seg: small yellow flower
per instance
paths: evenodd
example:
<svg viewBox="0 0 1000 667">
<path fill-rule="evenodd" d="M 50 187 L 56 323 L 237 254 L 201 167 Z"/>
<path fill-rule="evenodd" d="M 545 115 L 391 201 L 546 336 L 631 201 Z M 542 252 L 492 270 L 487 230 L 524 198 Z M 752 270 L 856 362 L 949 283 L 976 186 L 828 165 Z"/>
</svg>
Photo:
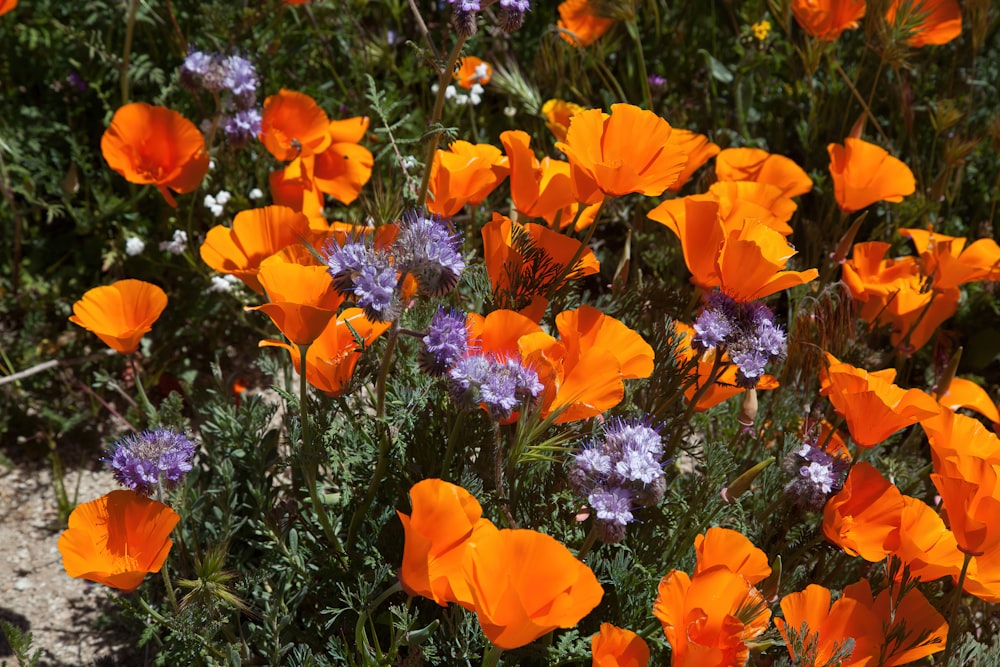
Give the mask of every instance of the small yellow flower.
<svg viewBox="0 0 1000 667">
<path fill-rule="evenodd" d="M 755 37 L 760 41 L 764 41 L 767 37 L 771 29 L 771 23 L 767 20 L 762 20 L 762 21 L 755 23 L 750 27 Z"/>
</svg>

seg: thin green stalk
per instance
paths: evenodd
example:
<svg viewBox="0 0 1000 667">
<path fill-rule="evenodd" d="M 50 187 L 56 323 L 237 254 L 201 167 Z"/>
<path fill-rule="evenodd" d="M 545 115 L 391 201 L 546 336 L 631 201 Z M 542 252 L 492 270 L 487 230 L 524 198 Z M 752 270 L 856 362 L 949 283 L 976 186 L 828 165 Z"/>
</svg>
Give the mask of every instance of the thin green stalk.
<svg viewBox="0 0 1000 667">
<path fill-rule="evenodd" d="M 151 403 L 144 389 L 140 373 L 136 363 L 134 355 L 130 354 L 128 358 L 133 372 L 133 376 L 138 396 L 140 405 L 145 413 L 145 418 L 149 424 L 156 421 L 157 416 L 157 412 Z"/>
<path fill-rule="evenodd" d="M 385 404 L 386 384 L 400 330 L 397 320 L 392 326 L 387 338 L 387 346 L 376 382 L 376 425 L 379 430 L 379 455 L 367 490 L 361 504 L 353 515 L 349 526 L 347 544 L 353 548 L 358 530 L 374 499 L 383 476 L 388 465 L 389 454 L 391 447 L 391 440 L 388 426 L 384 423 L 385 411 Z"/>
<path fill-rule="evenodd" d="M 443 110 L 447 86 L 466 40 L 465 35 L 460 35 L 448 58 L 445 68 L 440 72 L 438 80 L 438 90 L 431 116 L 427 124 L 429 129 L 440 120 Z M 425 160 L 424 172 L 417 200 L 418 205 L 426 200 L 434 157 L 440 140 L 440 132 L 434 132 L 429 139 Z"/>
<path fill-rule="evenodd" d="M 314 445 L 311 435 L 311 426 L 308 414 L 307 356 L 309 345 L 298 345 L 300 357 L 300 411 L 303 469 L 304 481 L 307 487 L 313 509 L 323 529 L 325 536 L 336 554 L 343 562 L 344 550 L 340 542 L 320 496 L 317 484 L 320 461 L 320 449 Z"/>
<path fill-rule="evenodd" d="M 128 73 L 133 42 L 138 1 L 136 0 L 129 0 L 128 15 L 120 78 L 122 98 L 122 105 L 129 103 L 129 90 Z"/>
<path fill-rule="evenodd" d="M 459 412 L 456 418 L 452 429 L 449 435 L 447 445 L 442 464 L 440 475 L 442 479 L 447 481 L 451 479 L 449 472 L 453 456 L 456 448 L 456 444 L 460 436 L 468 411 L 462 408 Z"/>
<path fill-rule="evenodd" d="M 652 111 L 652 98 L 649 83 L 647 68 L 644 57 L 643 46 L 635 19 L 625 22 L 626 28 L 636 47 L 635 51 L 638 57 L 638 61 L 641 79 L 641 83 L 645 108 Z"/>
<path fill-rule="evenodd" d="M 491 644 L 489 648 L 484 654 L 481 664 L 482 667 L 496 667 L 499 663 L 500 658 L 503 652 L 503 649 Z"/>
<path fill-rule="evenodd" d="M 168 571 L 168 563 L 164 562 L 161 568 L 161 572 L 167 594 L 168 599 L 175 615 L 179 614 L 180 607 L 177 601 L 171 578 Z"/>
<path fill-rule="evenodd" d="M 598 530 L 596 522 L 592 522 L 591 527 L 586 537 L 577 554 L 577 559 L 583 561 L 595 544 L 598 536 Z"/>
<path fill-rule="evenodd" d="M 969 553 L 964 553 L 964 560 L 959 579 L 952 593 L 951 607 L 948 619 L 948 632 L 946 642 L 946 646 L 941 664 L 947 666 L 957 638 L 959 634 L 958 628 L 959 624 L 958 611 L 963 591 L 964 583 L 969 565 L 973 556 Z"/>
<path fill-rule="evenodd" d="M 696 408 L 697 404 L 700 399 L 717 380 L 721 375 L 723 367 L 723 353 L 721 349 L 716 349 L 715 357 L 712 368 L 706 380 L 697 390 L 691 398 L 681 421 L 684 424 L 688 423 Z M 673 430 L 670 441 L 666 450 L 670 456 L 675 450 L 676 442 L 682 430 L 681 427 Z M 697 366 L 695 371 L 697 374 Z"/>
</svg>

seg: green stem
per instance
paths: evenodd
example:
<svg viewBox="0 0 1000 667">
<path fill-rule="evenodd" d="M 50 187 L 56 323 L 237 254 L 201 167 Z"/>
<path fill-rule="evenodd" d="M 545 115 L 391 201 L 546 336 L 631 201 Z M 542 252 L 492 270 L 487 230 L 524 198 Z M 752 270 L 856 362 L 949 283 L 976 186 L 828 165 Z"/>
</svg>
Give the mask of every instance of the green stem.
<svg viewBox="0 0 1000 667">
<path fill-rule="evenodd" d="M 700 399 L 717 380 L 721 376 L 723 367 L 723 352 L 720 348 L 716 348 L 713 366 L 708 376 L 705 381 L 697 390 L 688 402 L 688 406 L 680 422 L 682 424 L 687 424 L 693 414 Z M 671 439 L 666 450 L 669 457 L 675 450 L 676 442 L 682 430 L 681 428 L 676 428 L 671 436 Z M 694 369 L 697 380 L 697 364 Z"/>
<path fill-rule="evenodd" d="M 344 555 L 344 549 L 340 542 L 320 496 L 318 485 L 318 477 L 320 462 L 320 451 L 313 443 L 308 413 L 307 356 L 309 345 L 298 345 L 300 357 L 300 411 L 303 469 L 304 481 L 307 487 L 313 509 L 333 550 L 343 563 Z"/>
<path fill-rule="evenodd" d="M 129 0 L 128 14 L 121 70 L 121 81 L 122 105 L 129 103 L 129 89 L 128 74 L 131 52 L 133 43 L 134 31 L 138 3 L 137 0 Z"/>
<path fill-rule="evenodd" d="M 145 413 L 146 422 L 150 424 L 155 422 L 157 418 L 157 412 L 151 403 L 144 389 L 141 376 L 133 354 L 127 355 L 133 372 L 133 376 L 139 400 L 139 403 Z"/>
<path fill-rule="evenodd" d="M 168 570 L 168 564 L 165 560 L 161 568 L 161 572 L 168 598 L 175 615 L 179 614 L 179 606 Z"/>
<path fill-rule="evenodd" d="M 630 36 L 635 43 L 641 79 L 641 84 L 643 93 L 643 97 L 646 109 L 652 110 L 652 98 L 649 84 L 647 68 L 644 56 L 643 48 L 639 33 L 637 24 L 635 20 L 626 21 L 626 27 Z"/>
<path fill-rule="evenodd" d="M 448 438 L 447 446 L 442 463 L 440 475 L 442 479 L 447 481 L 451 478 L 449 472 L 453 456 L 456 448 L 456 444 L 458 440 L 468 412 L 466 409 L 461 409 L 458 414 Z"/>
<path fill-rule="evenodd" d="M 577 554 L 577 559 L 583 561 L 593 547 L 597 540 L 598 532 L 596 522 L 592 522 L 591 527 L 586 537 Z"/>
<path fill-rule="evenodd" d="M 440 72 L 438 80 L 438 89 L 432 114 L 427 124 L 429 131 L 440 119 L 442 114 L 446 91 L 451 76 L 465 43 L 466 39 L 465 35 L 460 35 L 448 58 L 445 68 Z M 424 172 L 417 200 L 418 205 L 422 205 L 426 199 L 434 158 L 440 139 L 441 133 L 435 130 L 429 139 L 425 161 Z"/>
<path fill-rule="evenodd" d="M 391 442 L 389 429 L 384 420 L 385 414 L 385 405 L 386 383 L 399 334 L 398 320 L 392 324 L 387 340 L 387 345 L 378 377 L 376 381 L 376 425 L 379 430 L 379 455 L 367 490 L 361 504 L 352 517 L 349 528 L 347 542 L 349 546 L 354 545 L 357 532 L 373 501 L 388 464 Z"/>
<path fill-rule="evenodd" d="M 941 664 L 947 666 L 957 638 L 959 622 L 958 615 L 958 611 L 968 567 L 973 556 L 969 553 L 964 553 L 964 560 L 960 575 L 956 586 L 952 594 L 951 607 L 948 620 L 949 624 L 945 650 Z"/>
<path fill-rule="evenodd" d="M 481 664 L 482 667 L 496 667 L 499 663 L 500 658 L 503 652 L 503 649 L 491 644 L 484 654 Z"/>
</svg>

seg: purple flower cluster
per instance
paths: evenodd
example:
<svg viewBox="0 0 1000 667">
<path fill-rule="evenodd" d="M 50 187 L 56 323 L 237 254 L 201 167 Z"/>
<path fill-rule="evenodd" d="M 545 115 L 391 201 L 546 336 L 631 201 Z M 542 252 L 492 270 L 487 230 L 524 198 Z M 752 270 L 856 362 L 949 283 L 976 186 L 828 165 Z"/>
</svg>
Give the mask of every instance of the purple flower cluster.
<svg viewBox="0 0 1000 667">
<path fill-rule="evenodd" d="M 228 93 L 223 101 L 224 120 L 223 128 L 229 142 L 236 147 L 242 147 L 260 132 L 261 114 L 256 105 L 258 79 L 255 67 L 251 61 L 238 55 L 209 54 L 201 51 L 191 51 L 180 68 L 180 80 L 183 85 L 193 91 L 204 89 L 217 96 L 224 91 Z"/>
<path fill-rule="evenodd" d="M 663 498 L 666 488 L 666 481 L 661 460 L 664 452 L 663 444 L 658 429 L 653 427 L 644 419 L 615 419 L 607 424 L 602 437 L 586 443 L 570 464 L 569 481 L 574 490 L 586 497 L 595 514 L 595 520 L 602 540 L 608 543 L 618 542 L 624 537 L 626 525 L 634 520 L 633 510 L 638 507 L 658 504 Z"/>
<path fill-rule="evenodd" d="M 173 489 L 192 468 L 192 460 L 196 449 L 194 443 L 182 434 L 165 429 L 157 429 L 136 435 L 127 436 L 116 443 L 106 461 L 113 472 L 116 479 L 121 485 L 147 496 L 162 488 Z"/>
<path fill-rule="evenodd" d="M 786 344 L 785 332 L 775 323 L 773 313 L 764 304 L 738 302 L 718 291 L 710 295 L 704 308 L 694 324 L 696 334 L 692 342 L 694 347 L 701 350 L 724 347 L 730 358 L 738 367 L 737 382 L 741 387 L 749 389 L 756 386 L 768 363 L 784 357 Z"/>
<path fill-rule="evenodd" d="M 473 354 L 458 359 L 448 372 L 450 394 L 454 402 L 462 408 L 470 410 L 483 404 L 493 419 L 500 421 L 510 418 L 517 406 L 532 402 L 544 388 L 535 371 L 523 365 L 520 359 L 513 357 L 502 359 L 480 354 Z"/>
<path fill-rule="evenodd" d="M 468 330 L 466 324 L 466 313 L 459 311 L 440 307 L 432 319 L 427 333 L 422 340 L 424 345 L 418 356 L 418 361 L 422 370 L 433 376 L 441 376 L 468 354 Z"/>
<path fill-rule="evenodd" d="M 326 248 L 326 262 L 335 287 L 344 297 L 353 299 L 371 321 L 384 322 L 393 320 L 399 313 L 401 305 L 400 287 L 405 276 L 410 274 L 416 279 L 419 292 L 424 295 L 441 296 L 451 291 L 457 284 L 465 264 L 460 254 L 461 238 L 451 231 L 445 218 L 422 213 L 405 213 L 394 243 L 388 248 L 375 248 L 367 238 L 351 238 L 342 243 L 334 238 Z"/>
<path fill-rule="evenodd" d="M 833 455 L 818 446 L 814 437 L 811 442 L 805 440 L 800 447 L 786 456 L 783 466 L 785 470 L 792 478 L 786 486 L 786 492 L 794 498 L 797 503 L 810 510 L 819 511 L 829 497 L 842 489 L 850 464 L 848 460 Z"/>
<path fill-rule="evenodd" d="M 468 38 L 475 34 L 477 30 L 477 17 L 482 8 L 481 0 L 446 0 L 453 8 L 453 24 L 457 32 Z M 499 0 L 498 24 L 501 29 L 508 33 L 515 31 L 522 26 L 525 14 L 530 8 L 530 0 Z"/>
</svg>

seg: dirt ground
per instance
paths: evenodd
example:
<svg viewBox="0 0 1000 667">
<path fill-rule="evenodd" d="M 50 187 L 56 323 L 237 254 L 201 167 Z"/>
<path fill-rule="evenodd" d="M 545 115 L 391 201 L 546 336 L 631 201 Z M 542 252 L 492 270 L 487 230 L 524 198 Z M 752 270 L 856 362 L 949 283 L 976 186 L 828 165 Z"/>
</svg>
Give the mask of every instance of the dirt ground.
<svg viewBox="0 0 1000 667">
<path fill-rule="evenodd" d="M 140 665 L 144 662 L 133 641 L 120 628 L 108 627 L 107 617 L 101 622 L 104 613 L 115 608 L 111 597 L 118 594 L 100 585 L 69 577 L 63 568 L 57 542 L 64 525 L 60 526 L 51 470 L 43 464 L 16 465 L 12 468 L 0 466 L 0 618 L 33 634 L 33 648 L 41 650 L 40 665 L 56 667 L 82 665 Z M 118 487 L 107 470 L 80 470 L 66 473 L 66 486 L 71 498 L 77 492 L 79 502 L 87 502 Z M 10 649 L 0 632 L 0 664 L 17 665 Z"/>
</svg>

